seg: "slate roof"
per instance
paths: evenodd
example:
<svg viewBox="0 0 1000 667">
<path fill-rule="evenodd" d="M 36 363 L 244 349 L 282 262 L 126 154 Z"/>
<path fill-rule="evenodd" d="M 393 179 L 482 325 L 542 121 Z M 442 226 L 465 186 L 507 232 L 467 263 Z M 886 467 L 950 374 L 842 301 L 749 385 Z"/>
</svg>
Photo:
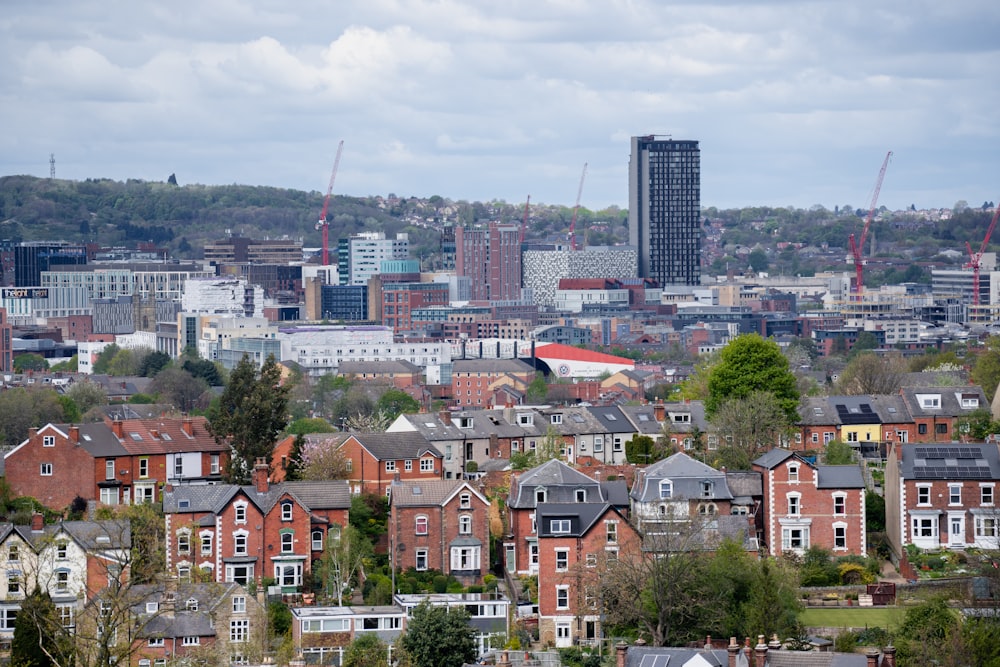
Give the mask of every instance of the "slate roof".
<svg viewBox="0 0 1000 667">
<path fill-rule="evenodd" d="M 975 411 L 984 409 L 989 410 L 990 406 L 981 387 L 975 385 L 971 386 L 934 387 L 922 388 L 905 388 L 900 392 L 912 417 L 956 417 L 970 414 Z M 940 395 L 940 408 L 925 408 L 917 398 L 917 394 L 931 394 Z M 979 403 L 974 407 L 962 408 L 961 401 L 964 394 L 976 399 Z"/>
<path fill-rule="evenodd" d="M 663 425 L 655 419 L 655 411 L 652 405 L 647 405 L 633 406 L 623 405 L 618 407 L 626 416 L 639 433 L 645 435 L 656 436 L 661 433 Z"/>
<path fill-rule="evenodd" d="M 632 425 L 630 421 L 617 406 L 611 406 L 609 407 L 589 407 L 588 410 L 596 417 L 598 421 L 608 433 L 636 433 L 636 428 Z"/>
<path fill-rule="evenodd" d="M 132 591 L 139 602 L 132 607 L 133 613 L 140 617 L 146 617 L 138 636 L 145 637 L 181 638 L 190 636 L 213 637 L 217 635 L 213 622 L 212 613 L 220 604 L 227 603 L 229 595 L 235 591 L 245 593 L 245 589 L 237 583 L 213 583 L 178 583 L 174 592 L 174 601 L 169 604 L 165 598 L 167 590 L 163 584 L 143 584 L 134 586 Z M 146 602 L 158 602 L 159 609 L 151 616 L 146 610 Z M 191 610 L 187 607 L 189 599 L 197 602 L 197 610 Z M 167 609 L 166 604 L 172 605 L 173 609 Z"/>
<path fill-rule="evenodd" d="M 847 465 L 817 465 L 817 489 L 839 489 L 854 488 L 863 489 L 865 486 L 861 470 L 858 465 L 851 464 Z"/>
<path fill-rule="evenodd" d="M 789 458 L 795 455 L 792 451 L 785 449 L 775 448 L 764 454 L 754 461 L 753 464 L 767 469 L 772 469 Z"/>
<path fill-rule="evenodd" d="M 763 483 L 761 473 L 752 471 L 726 471 L 726 478 L 730 489 L 734 496 L 734 500 L 738 498 L 744 498 L 761 497 L 763 493 Z"/>
<path fill-rule="evenodd" d="M 575 490 L 582 488 L 588 490 L 588 499 L 597 500 L 593 496 L 597 494 L 600 500 L 606 500 L 600 485 L 597 481 L 575 470 L 561 461 L 553 459 L 522 474 L 518 480 L 516 495 L 511 496 L 509 506 L 515 508 L 532 508 L 536 506 L 535 489 L 545 486 L 548 503 L 576 503 Z"/>
<path fill-rule="evenodd" d="M 61 432 L 68 435 L 70 426 L 78 426 L 80 430 L 80 445 L 92 456 L 96 458 L 104 457 L 127 456 L 128 452 L 113 432 L 106 424 L 100 423 L 74 425 L 66 424 L 51 424 Z"/>
<path fill-rule="evenodd" d="M 678 452 L 667 458 L 652 464 L 638 474 L 632 489 L 631 497 L 640 502 L 652 502 L 660 500 L 659 483 L 664 480 L 671 480 L 673 498 L 717 500 L 731 500 L 733 496 L 728 484 L 726 474 L 692 458 L 684 452 Z M 702 481 L 712 482 L 712 491 L 710 496 L 703 495 Z"/>
<path fill-rule="evenodd" d="M 233 497 L 241 492 L 266 515 L 286 492 L 310 510 L 321 509 L 342 509 L 350 507 L 351 499 L 349 484 L 346 480 L 329 480 L 327 481 L 303 481 L 283 482 L 270 485 L 268 490 L 265 494 L 258 493 L 254 486 L 241 486 L 228 484 L 208 485 L 180 485 L 163 494 L 163 513 L 220 513 Z M 182 500 L 187 502 L 187 507 L 181 507 Z"/>
<path fill-rule="evenodd" d="M 486 504 L 490 504 L 474 489 L 462 480 L 429 480 L 421 481 L 394 482 L 391 487 L 391 504 L 400 507 L 439 506 L 443 504 L 463 487 Z"/>
<path fill-rule="evenodd" d="M 63 531 L 86 551 L 98 551 L 131 547 L 131 527 L 129 521 L 106 520 L 108 521 L 63 521 L 53 524 L 46 524 L 41 532 L 33 532 L 30 525 L 0 524 L 0 541 L 12 532 L 16 532 L 22 539 L 36 549 L 51 542 L 52 538 Z"/>
<path fill-rule="evenodd" d="M 351 437 L 355 438 L 361 445 L 379 461 L 405 459 L 416 459 L 428 453 L 438 458 L 443 458 L 441 452 L 429 441 L 419 433 L 409 432 L 391 432 L 389 433 L 351 433 Z"/>
<path fill-rule="evenodd" d="M 995 444 L 947 444 L 935 445 L 911 444 L 897 449 L 901 457 L 899 468 L 902 479 L 943 480 L 961 480 L 972 479 L 991 480 L 1000 479 L 1000 452 Z"/>
<path fill-rule="evenodd" d="M 555 432 L 561 435 L 570 435 L 600 433 L 607 433 L 606 423 L 602 423 L 595 414 L 585 407 L 552 407 L 540 412 L 541 420 L 536 419 L 536 424 L 541 421 L 540 427 L 544 427 L 543 435 L 550 428 Z M 552 417 L 556 414 L 561 415 L 561 423 L 552 423 Z"/>
<path fill-rule="evenodd" d="M 537 505 L 536 512 L 536 521 L 539 537 L 580 537 L 584 535 L 609 511 L 615 512 L 610 504 L 603 502 L 585 502 L 581 503 L 542 503 Z M 551 523 L 552 519 L 568 519 L 570 523 L 570 533 L 551 533 Z"/>
<path fill-rule="evenodd" d="M 728 652 L 723 649 L 704 650 L 700 649 L 665 647 L 629 647 L 626 659 L 626 667 L 683 667 L 689 664 L 701 667 L 726 667 L 728 663 Z M 865 667 L 867 660 L 866 656 L 856 653 L 822 652 L 816 651 L 769 650 L 766 657 L 765 667 Z M 753 662 L 747 662 L 747 657 L 741 652 L 737 657 L 737 667 L 752 667 Z"/>
<path fill-rule="evenodd" d="M 703 431 L 710 431 L 710 425 L 705 416 L 704 403 L 700 400 L 680 403 L 665 403 L 665 422 L 671 430 L 678 432 L 689 432 L 696 426 Z M 680 413 L 686 413 L 690 415 L 690 422 L 673 422 L 671 415 Z"/>
</svg>

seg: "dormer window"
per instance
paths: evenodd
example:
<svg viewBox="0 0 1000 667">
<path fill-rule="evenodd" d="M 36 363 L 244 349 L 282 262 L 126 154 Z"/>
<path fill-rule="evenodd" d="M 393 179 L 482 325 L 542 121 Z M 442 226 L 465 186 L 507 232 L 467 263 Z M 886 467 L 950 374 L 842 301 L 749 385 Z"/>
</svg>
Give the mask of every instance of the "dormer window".
<svg viewBox="0 0 1000 667">
<path fill-rule="evenodd" d="M 915 396 L 919 406 L 923 409 L 939 409 L 941 406 L 941 398 L 940 394 L 916 394 Z"/>
<path fill-rule="evenodd" d="M 669 480 L 664 480 L 659 483 L 659 497 L 662 499 L 670 499 L 672 496 L 672 482 Z"/>
<path fill-rule="evenodd" d="M 711 497 L 713 494 L 713 488 L 714 484 L 710 481 L 702 481 L 701 486 L 701 493 L 702 497 Z"/>
<path fill-rule="evenodd" d="M 473 429 L 473 417 L 459 417 L 458 422 L 458 428 L 465 429 Z"/>
<path fill-rule="evenodd" d="M 536 504 L 541 503 L 545 503 L 547 499 L 547 492 L 545 488 L 537 488 L 535 492 L 535 496 Z"/>
<path fill-rule="evenodd" d="M 576 489 L 575 494 L 576 502 L 581 503 L 586 502 L 586 489 Z"/>
<path fill-rule="evenodd" d="M 562 519 L 558 520 L 550 520 L 550 532 L 553 534 L 566 534 L 571 532 L 571 521 L 568 519 Z"/>
<path fill-rule="evenodd" d="M 979 406 L 979 398 L 977 394 L 961 394 L 960 398 L 961 404 L 962 409 L 977 409 Z"/>
<path fill-rule="evenodd" d="M 529 426 L 533 424 L 533 415 L 529 413 L 523 413 L 517 415 L 517 421 L 518 425 L 525 426 Z"/>
<path fill-rule="evenodd" d="M 550 416 L 550 420 L 551 424 L 557 425 L 562 424 L 562 414 L 557 413 Z"/>
</svg>

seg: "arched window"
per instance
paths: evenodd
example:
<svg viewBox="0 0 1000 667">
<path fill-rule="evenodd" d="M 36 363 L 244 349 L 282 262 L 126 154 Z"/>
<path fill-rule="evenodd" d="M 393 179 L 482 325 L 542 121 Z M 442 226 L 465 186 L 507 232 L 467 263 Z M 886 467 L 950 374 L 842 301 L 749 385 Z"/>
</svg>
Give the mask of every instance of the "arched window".
<svg viewBox="0 0 1000 667">
<path fill-rule="evenodd" d="M 415 520 L 415 531 L 417 535 L 426 535 L 428 532 L 428 520 L 427 516 L 423 515 L 418 515 Z"/>
</svg>

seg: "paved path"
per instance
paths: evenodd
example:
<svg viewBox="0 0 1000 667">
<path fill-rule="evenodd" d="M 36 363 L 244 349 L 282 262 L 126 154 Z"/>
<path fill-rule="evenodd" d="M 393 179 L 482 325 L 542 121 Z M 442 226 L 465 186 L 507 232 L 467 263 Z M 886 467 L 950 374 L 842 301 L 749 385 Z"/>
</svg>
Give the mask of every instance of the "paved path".
<svg viewBox="0 0 1000 667">
<path fill-rule="evenodd" d="M 907 580 L 899 574 L 894 565 L 889 561 L 884 561 L 881 570 L 881 580 L 896 583 L 907 583 Z"/>
</svg>

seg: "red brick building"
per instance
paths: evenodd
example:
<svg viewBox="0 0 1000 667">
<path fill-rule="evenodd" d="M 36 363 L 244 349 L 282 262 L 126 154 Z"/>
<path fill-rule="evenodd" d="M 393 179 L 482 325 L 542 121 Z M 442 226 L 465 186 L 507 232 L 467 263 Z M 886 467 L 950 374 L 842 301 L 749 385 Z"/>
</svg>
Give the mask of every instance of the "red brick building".
<svg viewBox="0 0 1000 667">
<path fill-rule="evenodd" d="M 763 476 L 763 546 L 769 554 L 776 556 L 788 551 L 801 555 L 812 546 L 819 546 L 830 551 L 835 555 L 867 555 L 867 541 L 865 529 L 865 487 L 860 468 L 856 465 L 815 465 L 794 452 L 783 449 L 774 449 L 753 462 L 753 469 Z"/>
<path fill-rule="evenodd" d="M 347 461 L 350 486 L 354 493 L 374 493 L 386 495 L 389 485 L 395 480 L 403 481 L 444 479 L 443 456 L 439 450 L 418 432 L 395 432 L 390 433 L 351 433 L 340 447 Z"/>
<path fill-rule="evenodd" d="M 914 444 L 903 446 L 896 444 L 890 451 L 885 474 L 886 522 L 887 537 L 895 553 L 902 556 L 906 545 L 913 544 L 923 549 L 965 549 L 974 548 L 994 550 L 1000 547 L 1000 515 L 998 511 L 997 482 L 1000 478 L 1000 456 L 996 444 Z"/>
<path fill-rule="evenodd" d="M 434 306 L 447 306 L 449 302 L 449 288 L 447 283 L 419 282 L 408 282 L 401 283 L 381 282 L 381 311 L 383 324 L 393 327 L 395 333 L 414 331 L 414 324 L 411 315 L 414 310 Z"/>
<path fill-rule="evenodd" d="M 390 552 L 399 572 L 412 568 L 418 571 L 436 570 L 455 577 L 465 585 L 481 583 L 483 575 L 489 571 L 489 501 L 469 484 L 460 480 L 428 480 L 393 483 L 390 488 Z"/>
<path fill-rule="evenodd" d="M 218 481 L 229 455 L 227 446 L 216 442 L 207 430 L 205 417 L 163 418 L 156 419 L 107 420 L 103 423 L 74 425 L 66 424 L 48 424 L 40 429 L 31 429 L 26 440 L 4 456 L 7 480 L 19 495 L 30 495 L 52 509 L 63 509 L 77 497 L 110 505 L 158 501 L 162 485 L 212 481 Z"/>
<path fill-rule="evenodd" d="M 512 225 L 503 225 L 491 221 L 486 228 L 455 227 L 456 256 L 456 275 L 471 278 L 472 301 L 510 301 L 521 299 L 522 261 L 519 227 Z"/>
<path fill-rule="evenodd" d="M 254 484 L 250 486 L 224 485 L 186 485 L 173 488 L 164 493 L 167 570 L 182 580 L 189 579 L 193 567 L 209 572 L 215 581 L 246 584 L 255 580 L 259 585 L 264 577 L 273 577 L 276 583 L 288 592 L 296 592 L 312 569 L 313 563 L 321 558 L 327 539 L 339 539 L 340 528 L 347 525 L 351 496 L 345 480 L 285 482 L 273 485 L 268 480 L 266 463 L 258 463 L 253 473 Z"/>
<path fill-rule="evenodd" d="M 625 517 L 607 503 L 542 503 L 536 507 L 539 551 L 538 590 L 540 641 L 562 647 L 584 644 L 595 645 L 604 636 L 601 625 L 602 605 L 600 594 L 602 573 L 621 559 L 643 558 L 640 536 Z"/>
<path fill-rule="evenodd" d="M 491 397 L 501 381 L 506 379 L 516 387 L 525 388 L 535 379 L 535 371 L 529 364 L 517 359 L 458 359 L 453 362 L 452 383 L 452 394 L 455 405 L 479 407 L 489 406 Z"/>
</svg>

